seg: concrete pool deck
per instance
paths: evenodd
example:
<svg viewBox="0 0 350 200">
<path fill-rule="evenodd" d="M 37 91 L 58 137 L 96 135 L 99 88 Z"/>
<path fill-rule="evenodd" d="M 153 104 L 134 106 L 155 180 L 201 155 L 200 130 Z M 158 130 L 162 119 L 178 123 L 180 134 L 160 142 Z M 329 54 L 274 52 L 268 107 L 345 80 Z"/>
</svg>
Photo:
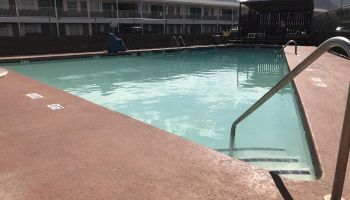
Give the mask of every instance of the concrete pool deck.
<svg viewBox="0 0 350 200">
<path fill-rule="evenodd" d="M 282 199 L 273 181 L 267 172 L 183 139 L 179 137 L 115 112 L 109 110 L 11 71 L 8 75 L 0 79 L 0 147 L 0 199 Z M 344 114 L 345 104 L 350 77 L 349 60 L 326 53 L 296 79 L 295 83 L 309 124 L 323 174 L 319 180 L 311 181 L 299 181 L 283 179 L 289 191 L 295 199 L 323 199 L 323 196 L 331 192 L 340 135 Z M 292 69 L 307 55 L 316 47 L 299 47 L 299 56 L 295 56 L 293 47 L 287 47 L 285 51 L 289 65 Z M 350 199 L 349 165 L 344 190 L 344 197 Z M 58 110 L 50 110 L 47 105 L 60 103 L 65 108 Z M 25 95 L 34 92 L 41 94 L 43 98 L 34 100 Z"/>
<path fill-rule="evenodd" d="M 311 135 L 317 155 L 315 155 L 320 163 L 321 175 L 320 180 L 310 181 L 296 181 L 284 179 L 288 190 L 295 199 L 323 199 L 324 195 L 331 193 L 335 170 L 336 161 L 345 110 L 346 101 L 350 80 L 350 61 L 344 58 L 329 53 L 325 53 L 304 71 L 300 75 L 296 77 L 295 82 L 296 88 L 310 129 Z M 316 48 L 314 47 L 298 47 L 298 56 L 294 55 L 294 47 L 290 46 L 285 49 L 285 53 L 290 69 L 293 69 L 298 64 Z M 350 161 L 347 167 L 347 174 L 344 187 L 343 196 L 346 199 L 350 199 Z"/>
<path fill-rule="evenodd" d="M 19 74 L 9 71 L 8 75 L 0 79 L 0 158 L 0 200 L 6 200 L 23 199 L 27 200 L 48 199 L 109 199 L 211 199 L 283 199 L 268 172 L 201 146 L 116 112 L 111 111 L 102 107 Z M 39 93 L 44 98 L 33 99 L 25 95 L 31 93 Z M 52 110 L 46 105 L 59 104 L 65 108 L 57 110 Z M 35 98 L 39 95 L 30 95 Z"/>
</svg>

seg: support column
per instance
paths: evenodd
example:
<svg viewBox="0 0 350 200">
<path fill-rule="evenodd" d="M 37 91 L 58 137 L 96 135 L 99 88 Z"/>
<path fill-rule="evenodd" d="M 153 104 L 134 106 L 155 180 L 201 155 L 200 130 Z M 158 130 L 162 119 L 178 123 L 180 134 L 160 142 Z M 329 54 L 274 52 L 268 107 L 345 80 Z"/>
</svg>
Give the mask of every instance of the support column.
<svg viewBox="0 0 350 200">
<path fill-rule="evenodd" d="M 143 36 L 144 32 L 144 28 L 143 13 L 143 0 L 141 0 L 140 4 L 141 4 L 140 8 L 141 6 L 140 10 L 141 9 L 140 13 L 141 21 L 141 33 Z"/>
<path fill-rule="evenodd" d="M 16 23 L 18 24 L 19 36 L 20 38 L 22 36 L 21 25 L 21 23 L 20 22 Z M 18 5 L 17 0 L 15 0 L 16 15 L 18 18 L 19 14 Z"/>
<path fill-rule="evenodd" d="M 216 33 L 220 32 L 219 31 L 219 23 L 218 25 L 219 21 L 220 13 L 220 8 L 215 9 L 217 10 L 217 18 L 216 29 Z"/>
<path fill-rule="evenodd" d="M 238 35 L 240 41 L 241 38 L 241 3 L 239 3 L 239 11 L 238 26 Z"/>
<path fill-rule="evenodd" d="M 203 30 L 203 20 L 204 8 L 202 4 L 201 9 L 201 33 L 202 35 L 204 31 Z"/>
<path fill-rule="evenodd" d="M 234 7 L 232 7 L 232 11 L 231 16 L 232 14 L 231 18 L 232 16 L 232 20 L 231 29 L 232 29 L 234 25 Z"/>
<path fill-rule="evenodd" d="M 183 25 L 182 34 L 185 34 L 186 30 L 185 29 L 186 25 L 185 27 L 185 20 L 186 16 L 185 11 L 185 6 L 186 5 L 182 4 L 182 8 L 183 20 Z"/>
<path fill-rule="evenodd" d="M 165 13 L 165 5 L 163 2 L 163 8 L 162 12 L 163 16 L 163 33 L 165 36 L 166 32 L 166 28 Z"/>
<path fill-rule="evenodd" d="M 54 0 L 55 13 L 56 21 L 57 36 L 58 37 L 60 37 L 59 28 L 59 19 L 58 15 L 57 6 L 56 0 Z"/>
<path fill-rule="evenodd" d="M 89 36 L 92 36 L 92 26 L 90 21 L 91 17 L 91 9 L 90 0 L 87 0 L 87 8 L 89 21 L 88 26 L 89 24 Z"/>
<path fill-rule="evenodd" d="M 121 32 L 120 31 L 119 24 L 119 1 L 118 0 L 114 1 L 116 2 L 116 6 L 117 18 L 117 33 Z"/>
</svg>

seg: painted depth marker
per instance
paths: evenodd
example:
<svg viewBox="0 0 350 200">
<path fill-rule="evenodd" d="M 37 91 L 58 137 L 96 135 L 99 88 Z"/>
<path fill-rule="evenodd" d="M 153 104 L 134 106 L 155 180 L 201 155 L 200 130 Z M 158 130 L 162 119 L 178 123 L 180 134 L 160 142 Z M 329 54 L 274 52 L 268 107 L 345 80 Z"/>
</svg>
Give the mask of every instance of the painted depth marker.
<svg viewBox="0 0 350 200">
<path fill-rule="evenodd" d="M 39 99 L 43 98 L 43 96 L 37 93 L 29 93 L 25 95 L 29 97 L 31 97 L 29 98 L 36 100 L 34 99 Z"/>
<path fill-rule="evenodd" d="M 64 108 L 62 105 L 58 104 L 49 104 L 46 106 L 52 110 L 59 110 Z"/>
<path fill-rule="evenodd" d="M 324 88 L 328 86 L 323 82 L 321 78 L 315 77 L 311 77 L 313 84 L 318 87 L 324 87 Z"/>
</svg>

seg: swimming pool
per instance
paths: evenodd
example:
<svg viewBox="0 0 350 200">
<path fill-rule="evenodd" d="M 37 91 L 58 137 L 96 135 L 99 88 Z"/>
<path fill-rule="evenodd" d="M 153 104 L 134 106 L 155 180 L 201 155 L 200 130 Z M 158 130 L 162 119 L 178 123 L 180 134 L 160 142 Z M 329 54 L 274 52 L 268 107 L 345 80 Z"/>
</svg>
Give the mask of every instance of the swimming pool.
<svg viewBox="0 0 350 200">
<path fill-rule="evenodd" d="M 185 52 L 170 52 L 164 53 L 110 57 L 102 57 L 45 61 L 37 62 L 8 64 L 9 68 L 105 107 L 125 114 L 223 153 L 228 154 L 230 127 L 233 121 L 265 93 L 289 71 L 284 56 L 273 49 L 263 48 L 223 48 L 217 49 L 197 50 Z M 240 159 L 288 177 L 300 179 L 315 179 L 315 172 L 305 132 L 295 96 L 293 87 L 289 84 L 237 127 L 234 156 Z"/>
</svg>

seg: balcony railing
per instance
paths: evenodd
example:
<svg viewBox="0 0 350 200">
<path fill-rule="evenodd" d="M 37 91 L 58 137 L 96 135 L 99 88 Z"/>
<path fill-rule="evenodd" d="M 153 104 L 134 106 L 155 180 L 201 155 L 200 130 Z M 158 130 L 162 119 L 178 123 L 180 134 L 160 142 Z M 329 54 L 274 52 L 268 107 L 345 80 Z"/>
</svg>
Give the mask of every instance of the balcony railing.
<svg viewBox="0 0 350 200">
<path fill-rule="evenodd" d="M 217 16 L 213 16 L 203 15 L 203 20 L 217 20 Z"/>
<path fill-rule="evenodd" d="M 19 9 L 19 15 L 22 16 L 44 16 L 55 17 L 55 9 L 51 7 L 41 7 L 37 9 Z"/>
<path fill-rule="evenodd" d="M 16 12 L 16 8 L 10 8 L 8 9 L 0 9 L 0 16 L 16 16 L 17 15 Z"/>
<path fill-rule="evenodd" d="M 143 18 L 158 19 L 184 19 L 182 18 L 193 20 L 219 20 L 232 21 L 232 14 L 225 14 L 218 17 L 216 16 L 201 15 L 201 13 L 192 13 L 184 16 L 184 15 L 178 13 L 172 12 L 165 13 L 161 11 L 153 11 L 149 13 L 145 11 L 142 15 Z M 137 10 L 108 10 L 90 10 L 90 17 L 97 18 L 99 17 L 104 18 L 141 18 L 141 13 Z M 56 17 L 56 11 L 54 7 L 40 7 L 36 9 L 18 9 L 19 16 L 27 16 L 50 17 Z M 83 9 L 79 10 L 75 9 L 69 9 L 57 8 L 57 17 L 88 17 L 89 13 L 87 9 Z M 16 8 L 12 7 L 8 9 L 0 9 L 0 16 L 16 16 Z M 234 16 L 234 20 L 237 19 L 237 16 Z"/>
<path fill-rule="evenodd" d="M 117 18 L 118 13 L 117 12 L 116 10 L 105 10 L 99 11 L 101 10 L 93 10 L 91 11 L 90 12 L 90 16 L 93 17 L 97 17 L 112 18 Z"/>
<path fill-rule="evenodd" d="M 88 17 L 88 13 L 86 9 L 83 9 L 79 11 L 77 10 L 75 10 L 71 9 L 73 10 L 67 9 L 69 10 L 65 10 L 61 8 L 57 8 L 57 11 L 58 17 Z"/>
<path fill-rule="evenodd" d="M 186 15 L 186 19 L 195 19 L 200 20 L 201 18 L 201 14 L 199 13 L 192 13 L 188 15 Z"/>
<path fill-rule="evenodd" d="M 163 12 L 158 11 L 154 11 L 150 13 L 143 13 L 143 18 L 147 18 L 158 19 L 162 19 L 164 18 L 163 13 Z"/>
<path fill-rule="evenodd" d="M 218 18 L 221 20 L 227 21 L 231 21 L 232 19 L 232 14 L 223 14 Z"/>
<path fill-rule="evenodd" d="M 177 13 L 172 12 L 168 12 L 165 17 L 167 19 L 183 19 L 183 16 Z"/>
<path fill-rule="evenodd" d="M 141 16 L 141 15 L 138 11 L 134 10 L 121 10 L 117 11 L 119 12 L 119 18 L 140 18 Z"/>
</svg>

